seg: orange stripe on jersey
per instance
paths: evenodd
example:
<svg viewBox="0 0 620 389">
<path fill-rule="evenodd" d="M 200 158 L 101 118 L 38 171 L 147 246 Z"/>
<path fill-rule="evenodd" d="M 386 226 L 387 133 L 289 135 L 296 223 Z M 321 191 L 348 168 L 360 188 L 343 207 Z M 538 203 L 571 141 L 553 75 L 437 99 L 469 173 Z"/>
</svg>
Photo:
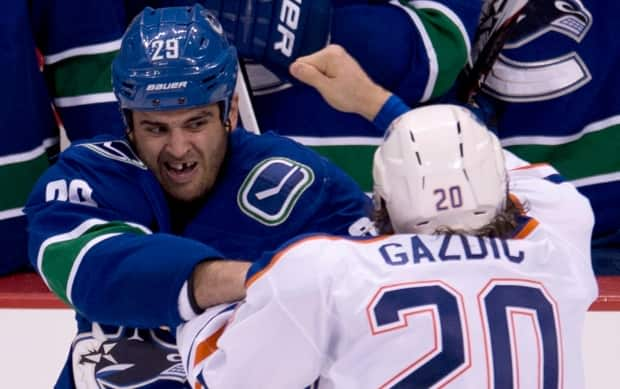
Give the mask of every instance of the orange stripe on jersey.
<svg viewBox="0 0 620 389">
<path fill-rule="evenodd" d="M 276 254 L 271 260 L 264 268 L 253 275 L 246 282 L 246 288 L 250 287 L 251 285 L 261 277 L 270 269 L 287 253 L 294 248 L 301 244 L 309 241 L 318 240 L 330 240 L 328 241 L 341 240 L 346 239 L 346 238 L 334 236 L 324 235 L 318 236 L 313 236 L 299 240 L 286 247 L 286 248 Z M 356 240 L 356 242 L 363 243 L 373 243 L 379 240 L 387 238 L 387 236 L 378 236 L 378 237 L 360 240 Z"/>
<path fill-rule="evenodd" d="M 538 227 L 539 223 L 536 219 L 526 216 L 526 212 L 523 205 L 517 197 L 513 193 L 509 193 L 509 198 L 520 211 L 521 215 L 528 217 L 529 220 L 521 228 L 512 239 L 522 239 L 526 237 L 537 227 Z"/>
<path fill-rule="evenodd" d="M 531 218 L 521 229 L 513 238 L 514 239 L 521 239 L 526 238 L 537 226 L 538 228 L 539 222 L 535 219 Z"/>
<path fill-rule="evenodd" d="M 224 325 L 210 336 L 206 339 L 202 341 L 196 346 L 196 350 L 194 358 L 194 366 L 195 366 L 207 358 L 217 350 L 217 342 L 224 330 L 226 326 Z"/>
<path fill-rule="evenodd" d="M 547 163 L 541 162 L 543 163 L 535 163 L 519 167 L 513 169 L 509 169 L 515 171 L 520 170 L 524 170 L 533 168 L 544 167 L 551 167 L 551 165 Z"/>
</svg>

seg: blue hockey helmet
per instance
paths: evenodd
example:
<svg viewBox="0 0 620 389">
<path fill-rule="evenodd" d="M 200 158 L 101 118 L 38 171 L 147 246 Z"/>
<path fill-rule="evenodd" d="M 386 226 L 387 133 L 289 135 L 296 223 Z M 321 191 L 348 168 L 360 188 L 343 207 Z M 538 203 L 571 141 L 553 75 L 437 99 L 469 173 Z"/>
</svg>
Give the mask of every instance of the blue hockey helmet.
<svg viewBox="0 0 620 389">
<path fill-rule="evenodd" d="M 223 121 L 227 118 L 236 83 L 237 71 L 237 58 L 236 49 L 228 43 L 218 20 L 200 4 L 189 7 L 172 7 L 155 9 L 147 7 L 136 16 L 124 34 L 120 50 L 112 65 L 112 80 L 114 92 L 123 110 L 170 110 L 187 108 L 221 102 L 225 103 L 222 115 Z"/>
</svg>

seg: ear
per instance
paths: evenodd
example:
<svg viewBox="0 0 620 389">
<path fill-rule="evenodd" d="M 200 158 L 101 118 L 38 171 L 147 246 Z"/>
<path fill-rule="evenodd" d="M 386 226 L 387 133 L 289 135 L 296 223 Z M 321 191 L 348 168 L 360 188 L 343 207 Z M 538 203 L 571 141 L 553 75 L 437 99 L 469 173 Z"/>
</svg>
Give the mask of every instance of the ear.
<svg viewBox="0 0 620 389">
<path fill-rule="evenodd" d="M 237 93 L 235 93 L 232 98 L 231 101 L 228 118 L 231 127 L 229 131 L 234 129 L 237 128 L 239 115 L 239 97 Z"/>
</svg>

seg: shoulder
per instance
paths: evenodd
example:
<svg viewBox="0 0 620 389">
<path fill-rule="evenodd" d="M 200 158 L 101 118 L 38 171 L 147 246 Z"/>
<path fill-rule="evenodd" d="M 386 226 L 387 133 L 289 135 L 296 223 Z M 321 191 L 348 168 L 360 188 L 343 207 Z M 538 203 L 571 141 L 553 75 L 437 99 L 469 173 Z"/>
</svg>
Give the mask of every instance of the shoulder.
<svg viewBox="0 0 620 389">
<path fill-rule="evenodd" d="M 264 253 L 261 258 L 254 262 L 247 274 L 246 281 L 246 286 L 250 286 L 262 278 L 269 277 L 281 277 L 294 276 L 295 273 L 305 273 L 311 270 L 312 267 L 321 262 L 319 259 L 322 255 L 322 251 L 328 247 L 334 242 L 347 239 L 326 234 L 311 233 L 301 235 L 291 239 L 285 243 L 276 250 Z"/>
<path fill-rule="evenodd" d="M 329 269 L 332 265 L 337 266 L 339 262 L 338 257 L 344 257 L 348 260 L 352 252 L 356 251 L 365 246 L 371 246 L 374 242 L 382 241 L 385 237 L 354 238 L 322 233 L 308 233 L 300 235 L 289 240 L 273 251 L 264 253 L 261 258 L 254 262 L 247 274 L 246 285 L 250 285 L 268 273 L 291 274 L 308 271 L 315 273 L 324 271 L 330 273 Z"/>
<path fill-rule="evenodd" d="M 594 221 L 592 208 L 587 198 L 580 193 L 574 185 L 566 181 L 550 164 L 523 164 L 509 170 L 509 189 L 511 194 L 523 207 L 527 216 L 535 220 L 540 224 L 540 228 L 552 234 L 574 243 L 584 241 L 584 246 L 589 244 Z"/>
<path fill-rule="evenodd" d="M 72 144 L 68 149 L 61 153 L 59 161 L 69 161 L 77 163 L 81 166 L 94 166 L 106 170 L 115 170 L 119 169 L 124 170 L 129 170 L 146 171 L 147 167 L 136 154 L 126 139 L 106 136 L 100 136 L 90 139 Z"/>
<path fill-rule="evenodd" d="M 258 161 L 267 158 L 277 156 L 289 158 L 311 166 L 315 168 L 319 167 L 323 168 L 327 162 L 324 158 L 312 150 L 291 139 L 270 131 L 264 133 L 260 135 L 253 134 L 241 129 L 236 129 L 231 135 L 231 147 L 233 155 L 232 158 L 240 157 L 247 160 Z"/>
<path fill-rule="evenodd" d="M 151 174 L 147 167 L 136 154 L 126 139 L 102 136 L 88 140 L 77 142 L 61 153 L 57 161 L 49 170 L 49 174 L 70 179 L 74 177 L 88 181 L 104 183 L 110 187 L 121 182 L 130 182 L 134 183 L 142 176 Z"/>
<path fill-rule="evenodd" d="M 110 205 L 110 201 L 114 199 L 121 199 L 125 202 L 138 201 L 143 204 L 145 186 L 151 185 L 155 188 L 153 176 L 143 163 L 135 154 L 126 140 L 109 137 L 98 137 L 87 141 L 77 142 L 61 153 L 58 159 L 39 179 L 32 193 L 31 200 L 35 202 L 55 200 L 68 200 L 72 202 L 86 202 L 96 206 Z"/>
</svg>

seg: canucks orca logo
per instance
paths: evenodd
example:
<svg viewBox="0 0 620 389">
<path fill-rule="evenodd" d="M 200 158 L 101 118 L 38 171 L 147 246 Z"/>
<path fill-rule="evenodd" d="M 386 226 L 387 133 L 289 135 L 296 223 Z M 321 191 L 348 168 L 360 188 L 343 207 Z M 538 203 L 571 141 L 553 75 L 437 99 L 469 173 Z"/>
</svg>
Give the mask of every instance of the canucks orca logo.
<svg viewBox="0 0 620 389">
<path fill-rule="evenodd" d="M 87 389 L 138 388 L 155 382 L 166 381 L 186 382 L 185 372 L 178 351 L 170 334 L 164 331 L 128 329 L 120 329 L 116 335 L 110 336 L 98 336 L 91 334 L 83 334 L 74 342 L 73 353 L 73 368 L 76 387 Z M 179 385 L 170 383 L 173 388 Z"/>
<path fill-rule="evenodd" d="M 270 226 L 276 226 L 282 223 L 287 219 L 299 198 L 314 180 L 314 172 L 308 166 L 289 159 L 276 157 L 267 159 L 257 164 L 245 179 L 238 193 L 237 200 L 238 205 L 245 214 L 263 224 Z"/>
<path fill-rule="evenodd" d="M 591 25 L 592 17 L 590 13 L 583 5 L 580 0 L 569 0 L 553 1 L 549 0 L 537 1 L 534 0 L 534 6 L 526 9 L 525 13 L 520 17 L 504 47 L 505 48 L 513 48 L 522 46 L 550 31 L 555 31 L 565 35 L 578 42 L 580 42 L 587 33 Z"/>
<path fill-rule="evenodd" d="M 520 48 L 550 32 L 559 33 L 579 43 L 586 35 L 592 24 L 592 15 L 584 6 L 580 0 L 530 0 L 524 12 L 518 19 L 493 68 L 485 80 L 483 88 L 486 92 L 502 100 L 520 102 L 547 100 L 573 92 L 589 82 L 592 78 L 589 70 L 578 54 L 573 51 L 554 58 L 544 58 L 539 61 L 531 62 L 519 61 L 509 58 L 510 50 Z"/>
</svg>

